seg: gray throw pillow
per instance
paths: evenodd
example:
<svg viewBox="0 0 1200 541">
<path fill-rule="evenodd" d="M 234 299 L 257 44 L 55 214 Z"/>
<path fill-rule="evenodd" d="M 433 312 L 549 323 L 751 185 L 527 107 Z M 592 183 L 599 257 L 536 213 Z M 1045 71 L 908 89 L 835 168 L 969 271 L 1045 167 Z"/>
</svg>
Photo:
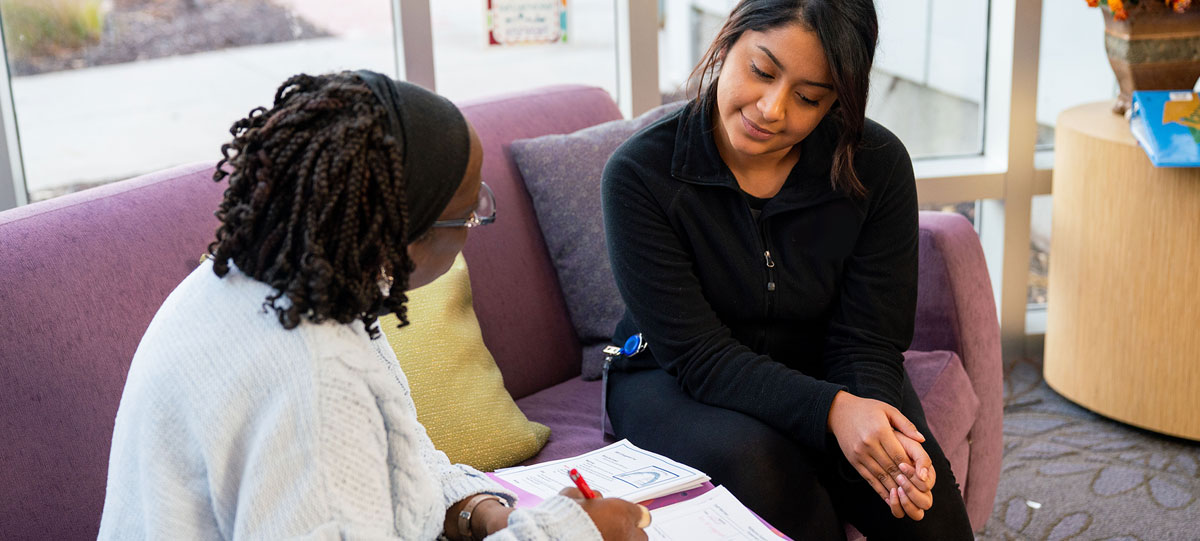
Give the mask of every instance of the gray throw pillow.
<svg viewBox="0 0 1200 541">
<path fill-rule="evenodd" d="M 611 342 L 612 334 L 624 311 L 624 305 L 616 288 L 607 256 L 601 206 L 601 176 L 606 162 L 619 145 L 636 132 L 682 106 L 684 101 L 656 107 L 635 119 L 612 121 L 565 135 L 550 135 L 511 142 L 511 151 L 531 197 L 536 214 L 563 292 L 572 322 L 583 347 L 582 371 L 584 379 L 598 379 L 603 361 L 601 349 Z"/>
</svg>

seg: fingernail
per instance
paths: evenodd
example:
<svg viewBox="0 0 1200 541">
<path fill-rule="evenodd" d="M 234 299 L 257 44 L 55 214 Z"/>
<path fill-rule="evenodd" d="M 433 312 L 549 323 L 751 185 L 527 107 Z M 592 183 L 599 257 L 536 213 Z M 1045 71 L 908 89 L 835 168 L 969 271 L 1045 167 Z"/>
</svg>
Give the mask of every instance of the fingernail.
<svg viewBox="0 0 1200 541">
<path fill-rule="evenodd" d="M 897 484 L 903 485 L 905 481 L 905 479 L 903 475 L 896 475 L 896 478 Z"/>
<path fill-rule="evenodd" d="M 638 506 L 641 510 L 642 514 L 637 527 L 641 529 L 644 529 L 650 525 L 652 517 L 650 512 L 647 507 L 639 504 Z"/>
<path fill-rule="evenodd" d="M 920 472 L 920 476 L 923 480 L 927 480 L 928 478 L 928 469 L 923 467 Z"/>
</svg>

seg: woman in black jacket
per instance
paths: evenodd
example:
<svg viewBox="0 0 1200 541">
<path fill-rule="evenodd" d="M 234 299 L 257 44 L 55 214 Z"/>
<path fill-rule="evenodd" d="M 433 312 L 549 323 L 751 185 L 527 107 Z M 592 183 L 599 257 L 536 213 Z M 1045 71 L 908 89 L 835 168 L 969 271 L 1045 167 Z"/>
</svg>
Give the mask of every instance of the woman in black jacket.
<svg viewBox="0 0 1200 541">
<path fill-rule="evenodd" d="M 741 0 L 696 68 L 697 96 L 688 105 L 634 136 L 613 155 L 604 173 L 604 214 L 611 265 L 627 311 L 614 336 L 616 344 L 639 332 L 650 345 L 645 353 L 617 361 L 610 371 L 607 410 L 617 435 L 702 469 L 786 534 L 803 539 L 843 538 L 846 520 L 871 538 L 970 539 L 972 534 L 964 504 L 943 451 L 929 435 L 921 406 L 902 365 L 902 354 L 912 340 L 916 300 L 918 232 L 916 190 L 909 155 L 895 135 L 865 118 L 869 74 L 879 32 L 872 0 Z"/>
</svg>

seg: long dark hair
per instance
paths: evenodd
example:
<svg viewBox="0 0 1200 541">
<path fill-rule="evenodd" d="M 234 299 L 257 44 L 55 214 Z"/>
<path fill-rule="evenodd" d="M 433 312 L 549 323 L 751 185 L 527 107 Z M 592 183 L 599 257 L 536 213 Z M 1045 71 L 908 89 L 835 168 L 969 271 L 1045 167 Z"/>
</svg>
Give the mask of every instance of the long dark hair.
<svg viewBox="0 0 1200 541">
<path fill-rule="evenodd" d="M 863 135 L 870 74 L 878 38 L 878 23 L 873 0 L 742 0 L 735 7 L 706 52 L 692 72 L 690 79 L 700 106 L 693 111 L 707 111 L 714 106 L 720 69 L 729 50 L 746 31 L 762 32 L 790 24 L 799 24 L 815 33 L 823 46 L 837 96 L 837 103 L 830 112 L 839 124 L 840 133 L 833 159 L 831 179 L 834 188 L 856 197 L 865 197 L 866 190 L 853 168 L 854 157 Z"/>
<path fill-rule="evenodd" d="M 389 116 L 371 90 L 350 71 L 320 76 L 295 75 L 278 87 L 271 109 L 259 107 L 231 126 L 232 141 L 221 148 L 224 158 L 217 164 L 214 181 L 230 180 L 216 215 L 221 223 L 209 251 L 214 260 L 214 273 L 223 277 L 229 272 L 231 259 L 243 273 L 273 287 L 276 291 L 265 299 L 264 307 L 275 311 L 283 328 L 294 329 L 304 317 L 316 323 L 332 320 L 345 324 L 361 319 L 373 338 L 379 334 L 374 322 L 383 310 L 397 314 L 402 326 L 407 323 L 404 294 L 413 265 L 404 246 L 407 206 L 401 144 L 388 131 Z M 385 269 L 394 277 L 390 290 L 382 291 L 379 283 Z"/>
</svg>

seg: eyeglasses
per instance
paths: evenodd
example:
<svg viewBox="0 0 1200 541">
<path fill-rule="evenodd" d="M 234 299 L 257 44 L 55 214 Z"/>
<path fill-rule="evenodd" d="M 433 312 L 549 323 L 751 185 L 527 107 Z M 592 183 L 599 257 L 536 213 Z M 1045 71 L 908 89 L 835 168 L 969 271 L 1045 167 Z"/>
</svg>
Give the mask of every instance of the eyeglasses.
<svg viewBox="0 0 1200 541">
<path fill-rule="evenodd" d="M 475 209 L 469 217 L 463 219 L 443 220 L 435 221 L 432 227 L 460 227 L 473 228 L 493 223 L 496 217 L 496 206 L 494 193 L 486 183 L 481 183 L 481 188 L 479 192 L 479 198 Z"/>
</svg>

